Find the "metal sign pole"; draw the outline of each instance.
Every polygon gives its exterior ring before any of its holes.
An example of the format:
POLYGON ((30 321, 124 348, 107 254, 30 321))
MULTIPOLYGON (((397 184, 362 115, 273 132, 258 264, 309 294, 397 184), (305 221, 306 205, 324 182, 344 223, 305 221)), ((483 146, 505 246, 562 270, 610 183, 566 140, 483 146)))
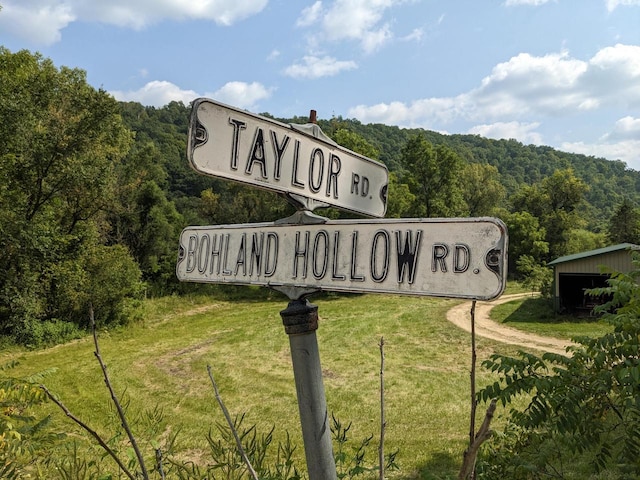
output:
POLYGON ((305 299, 291 300, 286 309, 280 312, 286 332, 289 337, 294 374, 309 480, 330 480, 337 479, 336 469, 332 446, 331 436, 316 333, 318 326, 318 307, 310 303, 305 299))

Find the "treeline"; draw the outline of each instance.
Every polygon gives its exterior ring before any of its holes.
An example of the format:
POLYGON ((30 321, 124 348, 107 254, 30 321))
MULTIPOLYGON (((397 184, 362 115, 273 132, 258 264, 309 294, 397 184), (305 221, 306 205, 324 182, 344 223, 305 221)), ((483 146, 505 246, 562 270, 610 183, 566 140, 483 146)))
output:
MULTIPOLYGON (((92 305, 99 325, 116 324, 130 319, 137 301, 144 297, 177 293, 205 287, 177 283, 174 272, 179 234, 184 226, 271 221, 290 215, 294 209, 278 195, 197 174, 189 166, 185 155, 190 106, 175 102, 159 108, 115 101, 107 92, 88 86, 84 72, 70 68, 56 68, 49 59, 27 51, 13 52, 0 48, 0 335, 31 345, 66 338, 86 326, 88 308, 92 305)), ((385 163, 390 171, 388 217, 431 217, 498 216, 510 227, 510 274, 526 275, 534 268, 558 256, 622 241, 640 242, 640 220, 638 208, 640 173, 626 168, 622 162, 564 153, 547 147, 526 146, 514 140, 498 141, 470 135, 442 135, 431 131, 372 125, 338 117, 318 122, 325 133, 345 147, 385 163)), ((332 218, 353 216, 334 209, 318 212, 332 218)), ((306 123, 307 117, 278 120, 288 123, 306 123)))

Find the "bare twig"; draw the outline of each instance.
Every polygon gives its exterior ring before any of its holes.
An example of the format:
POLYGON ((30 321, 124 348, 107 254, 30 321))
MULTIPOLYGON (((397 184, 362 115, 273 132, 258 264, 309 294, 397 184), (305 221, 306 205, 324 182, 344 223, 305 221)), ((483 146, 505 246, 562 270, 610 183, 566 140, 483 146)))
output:
POLYGON ((144 461, 143 457, 139 449, 134 436, 127 422, 125 414, 112 386, 107 372, 107 368, 101 357, 97 335, 97 330, 94 315, 93 305, 90 305, 90 320, 92 328, 95 348, 95 352, 94 353, 101 367, 105 383, 110 393, 113 402, 115 406, 122 425, 128 437, 136 455, 144 479, 148 480, 149 478, 144 461))
POLYGON ((157 470, 160 474, 161 478, 161 480, 165 480, 165 474, 163 469, 163 465, 162 450, 158 448, 158 449, 155 450, 156 460, 156 466, 157 470))
POLYGON ((477 405, 476 394, 476 364, 477 360, 475 326, 475 313, 476 303, 475 299, 472 303, 470 315, 471 319, 471 351, 470 392, 471 407, 470 412, 469 446, 471 446, 474 440, 475 434, 475 422, 477 405))
POLYGON ((241 441, 234 426, 233 422, 227 409, 222 400, 212 373, 211 367, 207 365, 208 374, 214 389, 216 399, 218 402, 221 408, 229 426, 235 438, 237 447, 248 469, 250 474, 254 480, 258 480, 258 477, 249 460, 242 446, 241 441))
POLYGON ((382 336, 379 343, 380 353, 380 357, 381 361, 380 366, 380 406, 381 424, 379 450, 379 479, 384 480, 384 470, 385 466, 384 457, 384 445, 386 425, 385 413, 384 392, 384 339, 382 336))
POLYGON ((67 416, 96 439, 100 446, 111 456, 121 469, 131 480, 135 480, 134 476, 121 461, 114 452, 99 435, 97 432, 92 429, 69 411, 67 407, 50 392, 44 385, 40 385, 40 387, 48 397, 51 400, 62 409, 67 416))
POLYGON ((458 480, 463 480, 468 478, 474 472, 477 455, 480 447, 491 435, 490 424, 493 418, 497 402, 493 399, 488 408, 483 423, 475 436, 474 440, 467 450, 465 450, 463 464, 459 473, 458 480))
POLYGON ((470 373, 471 393, 469 444, 463 455, 463 463, 459 473, 458 480, 464 480, 468 478, 475 479, 475 469, 478 450, 483 442, 487 440, 491 434, 489 428, 496 406, 496 400, 492 401, 487 411, 482 426, 476 435, 475 430, 475 422, 477 406, 476 391, 476 369, 477 357, 475 327, 475 315, 476 303, 475 299, 472 303, 470 314, 471 318, 471 369, 470 373))

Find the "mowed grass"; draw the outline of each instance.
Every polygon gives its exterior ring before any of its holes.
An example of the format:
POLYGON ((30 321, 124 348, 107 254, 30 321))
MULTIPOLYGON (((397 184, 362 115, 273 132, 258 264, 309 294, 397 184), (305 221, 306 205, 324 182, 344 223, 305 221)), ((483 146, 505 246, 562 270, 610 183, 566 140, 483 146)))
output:
POLYGON ((554 313, 549 299, 535 296, 522 298, 498 305, 491 310, 490 316, 492 320, 523 331, 545 336, 550 336, 565 339, 569 339, 579 336, 597 337, 611 331, 611 325, 596 317, 578 317, 567 315, 558 315, 554 313))
MULTIPOLYGON (((130 416, 158 407, 165 414, 160 431, 152 433, 159 442, 179 429, 178 444, 181 459, 207 462, 207 433, 224 420, 208 377, 206 365, 210 365, 221 396, 232 415, 245 414, 245 425, 256 424, 259 432, 267 433, 274 425, 276 441, 285 439, 287 431, 297 448, 297 464, 305 469, 302 438, 288 341, 279 312, 287 307, 287 298, 274 293, 270 299, 232 301, 213 296, 173 297, 146 301, 142 322, 124 328, 99 332, 100 349, 116 392, 128 399, 130 416)), ((451 300, 381 295, 323 295, 310 300, 319 307, 320 322, 317 333, 329 411, 344 424, 353 423, 348 435, 356 444, 373 433, 374 439, 369 450, 370 465, 375 464, 380 417, 380 339, 384 337, 385 351, 386 452, 400 450, 397 459, 401 471, 388 474, 388 478, 455 479, 468 440, 469 408, 470 335, 447 322, 445 312, 458 302, 451 300)), ((37 352, 11 349, 0 354, 0 364, 17 359, 20 365, 11 371, 11 376, 25 376, 48 369, 56 369, 43 382, 73 413, 108 438, 117 424, 90 337, 37 352)), ((517 348, 477 338, 478 365, 493 352, 514 355, 517 348)), ((54 428, 76 436, 82 432, 51 402, 44 409, 54 414, 54 428)), ((498 378, 478 367, 478 388, 498 378)), ((152 459, 153 446, 143 441, 141 446, 152 459)), ((479 405, 477 425, 481 422, 486 406, 479 405)))

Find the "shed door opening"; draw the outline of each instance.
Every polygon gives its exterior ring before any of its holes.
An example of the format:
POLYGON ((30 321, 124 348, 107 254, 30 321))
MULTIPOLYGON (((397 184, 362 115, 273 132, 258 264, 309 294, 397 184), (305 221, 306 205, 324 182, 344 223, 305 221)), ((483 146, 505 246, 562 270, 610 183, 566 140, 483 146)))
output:
POLYGON ((609 298, 598 298, 591 296, 585 294, 588 289, 606 287, 609 275, 603 274, 581 274, 559 273, 559 300, 562 313, 566 313, 584 315, 590 315, 594 307, 598 305, 606 302, 609 298))

